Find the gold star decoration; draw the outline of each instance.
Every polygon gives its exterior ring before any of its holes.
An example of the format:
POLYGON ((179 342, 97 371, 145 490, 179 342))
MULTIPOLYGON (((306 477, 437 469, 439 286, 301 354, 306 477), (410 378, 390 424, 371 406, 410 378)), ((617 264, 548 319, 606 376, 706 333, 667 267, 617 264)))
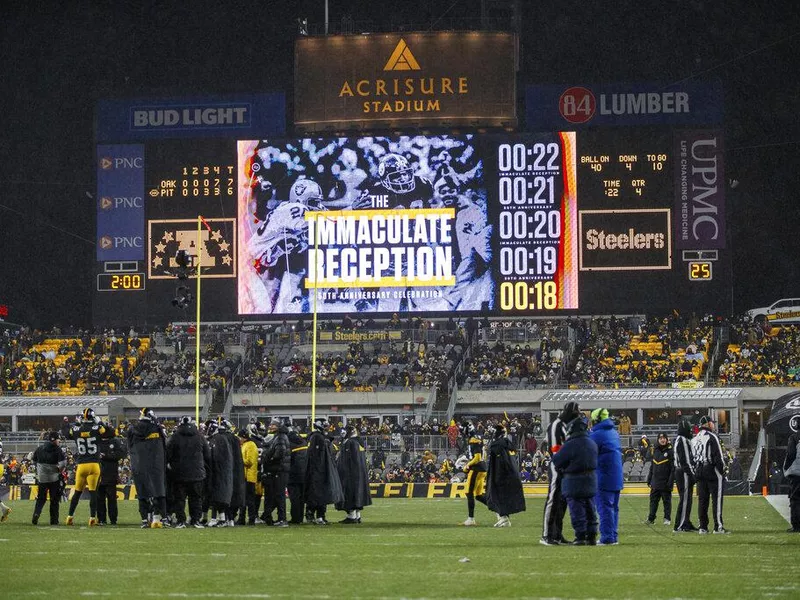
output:
POLYGON ((155 246, 155 247, 157 254, 162 254, 164 253, 166 249, 166 245, 164 243, 160 242, 155 246))
POLYGON ((165 231, 163 235, 162 240, 165 242, 169 242, 174 240, 174 236, 173 232, 169 231, 165 231))
POLYGON ((211 237, 214 241, 219 242, 222 238, 222 234, 220 230, 216 230, 211 233, 211 237))
POLYGON ((222 252, 228 252, 230 245, 228 242, 223 240, 223 241, 219 243, 219 247, 222 252))
POLYGON ((231 255, 227 254, 222 257, 222 262, 226 265, 230 265, 232 261, 231 255))
POLYGON ((163 258, 161 256, 157 256, 153 258, 153 268, 157 267, 162 266, 163 262, 163 258))

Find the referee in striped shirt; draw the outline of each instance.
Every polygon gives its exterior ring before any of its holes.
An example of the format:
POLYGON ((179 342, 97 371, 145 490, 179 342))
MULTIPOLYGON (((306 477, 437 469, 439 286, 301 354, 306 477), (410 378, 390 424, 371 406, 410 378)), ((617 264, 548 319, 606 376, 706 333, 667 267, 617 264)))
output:
MULTIPOLYGON (((549 546, 570 543, 562 537, 563 520, 566 509, 566 502, 561 491, 561 474, 557 471, 552 459, 549 466, 548 491, 544 510, 543 531, 540 544, 549 546)), ((546 432, 546 444, 551 456, 558 452, 566 438, 566 424, 580 414, 580 408, 577 402, 572 401, 566 403, 561 413, 549 425, 546 432)))

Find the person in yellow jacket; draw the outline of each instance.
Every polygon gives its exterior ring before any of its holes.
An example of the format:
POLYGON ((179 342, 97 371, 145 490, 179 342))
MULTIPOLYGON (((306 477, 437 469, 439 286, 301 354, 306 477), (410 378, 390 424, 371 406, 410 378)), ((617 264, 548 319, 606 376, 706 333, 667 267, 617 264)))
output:
POLYGON ((255 521, 257 516, 256 497, 256 486, 258 483, 258 449, 256 444, 251 438, 250 434, 247 429, 243 429, 238 433, 241 440, 241 450, 245 471, 246 492, 245 497, 245 503, 240 512, 238 522, 239 525, 255 525, 255 521))

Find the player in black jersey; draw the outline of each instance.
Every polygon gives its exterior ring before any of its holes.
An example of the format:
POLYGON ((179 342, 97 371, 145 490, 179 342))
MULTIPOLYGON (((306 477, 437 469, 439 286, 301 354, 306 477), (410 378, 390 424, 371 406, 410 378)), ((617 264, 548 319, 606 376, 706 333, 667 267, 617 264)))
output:
POLYGON ((99 523, 96 517, 97 505, 97 490, 101 473, 100 464, 100 441, 105 438, 113 437, 113 430, 102 424, 91 408, 86 408, 82 413, 80 422, 71 427, 68 432, 68 438, 74 440, 77 448, 76 459, 77 465, 74 490, 69 509, 66 525, 74 525, 74 515, 83 491, 88 488, 90 496, 90 513, 89 526, 93 527, 99 523))
POLYGON ((463 522, 464 526, 477 526, 474 516, 476 499, 486 505, 485 491, 487 470, 483 455, 483 440, 476 430, 474 424, 468 421, 461 425, 461 431, 467 442, 465 455, 467 462, 463 468, 467 476, 467 490, 466 494, 468 507, 468 518, 463 522))

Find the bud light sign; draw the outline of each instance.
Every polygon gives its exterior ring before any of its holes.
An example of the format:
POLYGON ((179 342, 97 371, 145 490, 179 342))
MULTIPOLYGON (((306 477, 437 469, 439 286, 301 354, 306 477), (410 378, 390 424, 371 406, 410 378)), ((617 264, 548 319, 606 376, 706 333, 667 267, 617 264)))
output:
POLYGON ((96 198, 97 222, 97 260, 101 262, 119 260, 144 260, 145 199, 144 190, 144 145, 99 145, 97 149, 97 194, 96 198))

